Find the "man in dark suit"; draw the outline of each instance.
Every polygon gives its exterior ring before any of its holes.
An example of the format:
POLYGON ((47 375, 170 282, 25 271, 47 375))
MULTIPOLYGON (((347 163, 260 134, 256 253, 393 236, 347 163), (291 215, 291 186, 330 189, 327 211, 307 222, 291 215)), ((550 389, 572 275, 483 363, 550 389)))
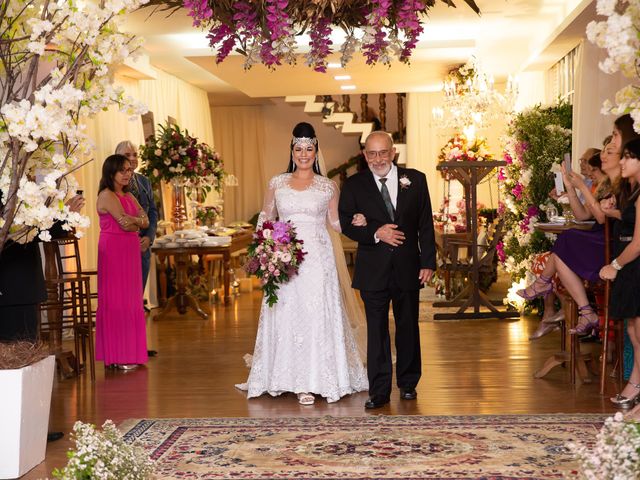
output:
MULTIPOLYGON (((155 238, 157 228, 158 212, 154 199, 153 192, 149 179, 141 174, 135 172, 132 176, 129 185, 129 190, 136 198, 149 219, 149 226, 145 229, 141 229, 139 233, 142 265, 142 271, 143 291, 144 291, 150 270, 151 254, 151 246, 155 238)), ((124 155, 129 161, 134 172, 138 166, 138 153, 136 147, 129 141, 121 141, 116 148, 114 153, 124 155)), ((157 356, 157 350, 148 350, 148 356, 157 356)))
POLYGON ((417 396, 415 388, 421 376, 421 358, 418 320, 419 290, 424 283, 429 281, 436 267, 436 256, 431 204, 425 175, 417 170, 397 167, 393 162, 396 153, 389 133, 377 131, 370 134, 365 143, 364 154, 369 168, 348 178, 341 192, 339 210, 342 233, 359 243, 352 286, 359 290, 365 305, 368 335, 367 348, 367 363, 370 397, 364 405, 368 409, 381 407, 389 402, 392 385, 392 364, 389 331, 389 306, 392 302, 396 328, 395 344, 397 353, 396 375, 401 399, 414 400, 417 396), (360 227, 352 225, 352 219, 357 212, 366 216, 367 225, 360 227))

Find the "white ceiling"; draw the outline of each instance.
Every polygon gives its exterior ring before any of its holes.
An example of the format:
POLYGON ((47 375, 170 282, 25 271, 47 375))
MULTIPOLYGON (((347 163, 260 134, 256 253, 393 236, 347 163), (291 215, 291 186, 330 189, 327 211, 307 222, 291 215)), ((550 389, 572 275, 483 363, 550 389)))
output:
POLYGON ((182 10, 167 18, 166 13, 150 13, 150 8, 129 15, 124 28, 146 38, 146 49, 152 64, 207 91, 215 103, 248 103, 260 98, 290 95, 427 91, 438 90, 447 71, 474 55, 479 59, 487 72, 493 75, 498 83, 510 74, 516 74, 526 69, 547 67, 576 45, 584 34, 584 24, 595 16, 594 0, 476 0, 482 13, 479 17, 460 0, 456 0, 458 8, 449 8, 439 2, 425 21, 425 30, 408 66, 403 64, 368 66, 359 55, 343 70, 330 70, 325 74, 314 72, 301 61, 295 66, 284 66, 272 71, 259 64, 247 71, 243 69, 244 58, 238 55, 229 56, 223 63, 216 65, 212 50, 207 45, 206 34, 192 27, 190 18, 182 10), (340 91, 340 83, 332 78, 337 73, 350 74, 357 90, 349 92, 340 91))

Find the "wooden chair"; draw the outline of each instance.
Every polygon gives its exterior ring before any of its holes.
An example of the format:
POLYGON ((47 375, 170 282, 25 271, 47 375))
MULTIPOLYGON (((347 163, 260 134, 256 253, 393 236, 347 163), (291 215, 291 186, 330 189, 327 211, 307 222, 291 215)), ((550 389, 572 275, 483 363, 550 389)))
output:
MULTIPOLYGON (((73 363, 73 370, 77 375, 88 363, 92 381, 95 380, 94 331, 94 320, 90 282, 90 276, 75 272, 65 271, 62 259, 72 257, 60 252, 59 244, 68 245, 62 238, 61 240, 45 244, 45 284, 47 291, 47 300, 40 305, 40 335, 48 338, 51 350, 55 353, 63 374, 70 377, 71 371, 70 367, 73 363), (62 351, 62 332, 67 329, 72 331, 74 342, 74 357, 62 351), (42 323, 42 312, 47 312, 47 323, 42 323)), ((76 264, 80 266, 79 257, 76 264)))
MULTIPOLYGON (((600 395, 605 394, 607 364, 611 351, 611 345, 609 339, 610 332, 609 327, 610 320, 608 311, 610 296, 611 281, 606 281, 604 285, 604 290, 603 294, 604 300, 604 318, 603 341, 601 357, 600 386, 600 395)), ((622 320, 614 319, 614 341, 616 358, 613 363, 613 368, 617 382, 620 386, 623 382, 624 370, 624 360, 623 356, 624 344, 624 333, 623 329, 624 323, 622 320)), ((611 262, 611 243, 610 222, 608 217, 605 222, 605 265, 611 262)))

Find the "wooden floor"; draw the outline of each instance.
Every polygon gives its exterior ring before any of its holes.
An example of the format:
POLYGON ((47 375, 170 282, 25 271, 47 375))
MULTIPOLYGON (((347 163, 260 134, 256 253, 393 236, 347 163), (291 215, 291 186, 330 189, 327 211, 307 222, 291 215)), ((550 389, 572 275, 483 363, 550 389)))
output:
MULTIPOLYGON (((156 417, 217 417, 325 415, 354 416, 373 414, 408 414, 433 415, 615 412, 608 398, 599 396, 597 383, 570 386, 566 369, 558 367, 544 379, 534 380, 533 374, 550 354, 558 350, 559 332, 530 343, 527 338, 537 327, 537 318, 527 317, 518 320, 446 321, 421 323, 423 374, 416 402, 400 401, 395 389, 389 407, 368 413, 362 408, 368 394, 357 394, 330 405, 319 399, 313 407, 300 406, 293 395, 274 398, 264 396, 250 401, 233 385, 246 380, 247 372, 242 356, 252 351, 261 299, 260 292, 242 293, 229 307, 216 306, 208 320, 203 320, 192 313, 148 320, 149 347, 158 350, 159 356, 150 359, 146 367, 131 372, 105 371, 101 362, 97 364, 97 379, 93 385, 85 373, 78 378, 54 380, 50 429, 64 431, 65 439, 49 444, 46 460, 23 478, 27 479, 46 478, 54 468, 66 463, 65 454, 70 445, 68 434, 76 420, 101 424, 108 418, 117 423, 129 418, 156 417)), ((617 388, 610 383, 610 394, 617 388)))

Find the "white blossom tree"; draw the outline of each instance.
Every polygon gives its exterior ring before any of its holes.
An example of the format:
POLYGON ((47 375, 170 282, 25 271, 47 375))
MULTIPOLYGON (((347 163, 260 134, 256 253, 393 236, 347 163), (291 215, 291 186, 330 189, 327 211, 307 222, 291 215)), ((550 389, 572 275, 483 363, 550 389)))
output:
POLYGON ((8 240, 24 243, 39 235, 44 241, 50 238, 48 230, 56 221, 63 221, 65 229, 79 228, 75 235, 80 236, 89 223, 87 217, 69 210, 64 200, 75 192, 77 186, 72 174, 81 165, 80 158, 90 155, 92 144, 84 132, 84 119, 116 103, 131 116, 145 112, 145 107, 124 95, 123 89, 113 86, 112 67, 135 55, 141 44, 140 39, 118 31, 118 24, 125 14, 139 7, 149 0, 102 0, 98 3, 76 0, 0 0, 0 252, 8 240))

